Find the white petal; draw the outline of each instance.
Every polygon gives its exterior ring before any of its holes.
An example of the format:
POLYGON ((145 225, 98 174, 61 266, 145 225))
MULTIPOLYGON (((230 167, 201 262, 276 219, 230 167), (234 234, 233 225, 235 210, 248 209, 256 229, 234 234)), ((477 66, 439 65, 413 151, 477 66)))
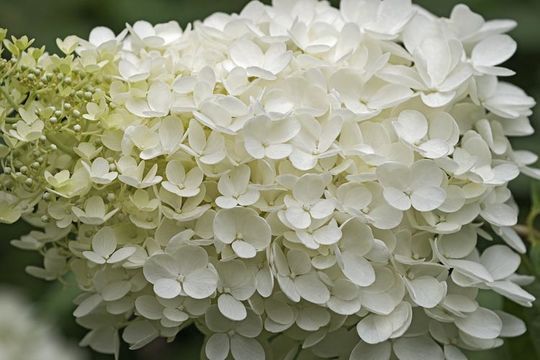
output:
POLYGON ((501 311, 497 311, 496 313, 502 321, 502 327, 500 337, 516 337, 521 335, 526 332, 526 326, 523 320, 513 315, 501 311))
POLYGON ((160 297, 166 299, 170 299, 174 298, 179 295, 180 295, 181 291, 181 286, 179 282, 173 279, 158 279, 154 284, 154 292, 160 297))
POLYGON ((226 209, 231 209, 237 206, 238 202, 235 198, 231 197, 224 196, 220 196, 215 200, 217 205, 221 208, 226 209))
POLYGON ((330 215, 331 215, 335 208, 335 202, 332 200, 328 199, 324 199, 319 201, 310 209, 310 212, 311 216, 315 219, 322 219, 330 215))
POLYGON ((449 360, 467 360, 467 358, 460 349, 455 346, 451 345, 445 345, 444 348, 444 354, 446 359, 449 360))
POLYGON ((375 280, 375 273, 371 264, 363 257, 347 251, 342 254, 341 259, 343 263, 343 268, 342 270, 345 276, 354 283, 360 286, 368 286, 372 284, 375 280))
POLYGON ((213 294, 216 289, 218 280, 217 276, 214 272, 207 268, 203 268, 195 271, 187 276, 183 284, 184 286, 184 291, 190 296, 196 299, 201 299, 206 298, 213 294))
POLYGON ((508 35, 494 35, 483 40, 476 45, 473 49, 471 56, 472 61, 477 65, 486 66, 496 66, 508 60, 515 52, 517 48, 516 42, 508 35))
POLYGON ((491 274, 494 280, 499 280, 507 278, 517 270, 520 264, 521 260, 520 256, 504 245, 495 245, 486 249, 480 258, 480 261, 491 274))
POLYGON ((254 246, 247 242, 245 241, 237 240, 232 243, 232 247, 235 253, 241 258, 249 259, 250 258, 254 258, 256 255, 257 251, 254 246))
POLYGON ((399 360, 444 360, 445 358, 441 347, 432 339, 425 336, 409 338, 401 338, 396 340, 393 346, 394 352, 399 360))
POLYGON ((321 198, 323 194, 326 185, 321 176, 313 174, 309 174, 303 176, 299 178, 293 189, 293 194, 294 198, 302 203, 309 204, 321 198))
POLYGON ((443 204, 446 198, 446 192, 442 189, 438 187, 425 187, 415 190, 411 195, 411 199, 412 205, 416 210, 424 212, 431 211, 437 208, 443 204))
POLYGON ((228 356, 230 349, 230 344, 228 334, 216 333, 211 335, 207 342, 205 346, 205 353, 209 360, 225 360, 228 356))
POLYGON ((161 319, 163 307, 157 300, 154 296, 144 295, 137 298, 135 302, 135 306, 137 310, 137 312, 146 318, 150 320, 157 320, 161 319))
POLYGON ((480 308, 463 318, 456 318, 455 323, 458 329, 469 335, 482 339, 494 339, 501 335, 500 334, 502 329, 502 322, 495 312, 484 308, 480 308))
POLYGON ((512 226, 516 225, 517 221, 517 211, 513 208, 508 205, 504 204, 487 204, 480 214, 485 220, 495 225, 502 226, 512 226))
POLYGON ((95 252, 103 257, 107 258, 113 253, 116 248, 117 244, 116 238, 113 229, 109 227, 106 227, 101 229, 96 233, 92 239, 92 247, 95 252))
POLYGON ((398 136, 402 139, 408 143, 413 144, 420 140, 426 136, 428 129, 428 123, 426 117, 421 113, 415 110, 405 110, 399 114, 398 121, 393 123, 394 127, 398 136))
POLYGON ((441 302, 446 294, 446 282, 440 282, 433 277, 427 276, 423 276, 412 280, 406 280, 405 283, 409 291, 410 296, 416 304, 424 308, 433 308, 441 302))
POLYGON ((393 332, 392 322, 388 320, 385 317, 377 315, 368 315, 357 324, 356 328, 359 335, 362 340, 369 344, 377 344, 385 341, 389 339, 393 332))
POLYGON ((297 290, 301 297, 310 302, 317 304, 324 304, 329 300, 330 296, 330 292, 326 286, 319 278, 316 273, 309 273, 311 274, 302 275, 296 278, 294 282, 297 290))
POLYGON ((248 338, 236 334, 231 337, 231 353, 235 360, 265 360, 265 354, 264 350, 262 346, 256 339, 248 338))
POLYGON ((495 232, 499 233, 503 240, 510 246, 521 254, 524 254, 526 251, 526 247, 522 239, 512 227, 501 227, 495 232))
POLYGON ((264 60, 262 51, 255 43, 249 40, 239 40, 232 45, 230 49, 230 53, 231 59, 235 64, 241 67, 246 68, 253 66, 257 66, 262 65, 264 60))
POLYGON ((103 302, 102 296, 98 294, 94 294, 88 297, 79 304, 73 313, 74 317, 80 317, 85 316, 89 314, 97 307, 103 302))
POLYGON ((383 191, 383 195, 388 204, 397 209, 403 211, 408 210, 411 206, 411 200, 404 192, 393 187, 386 187, 383 191))
POLYGON ((349 360, 390 360, 392 350, 390 342, 385 342, 373 345, 368 344, 364 342, 359 342, 354 348, 351 352, 349 360))
POLYGON ((105 301, 115 301, 120 299, 126 295, 131 289, 131 283, 128 281, 119 281, 110 283, 101 290, 102 296, 105 301))
POLYGON ((461 231, 451 234, 441 235, 437 242, 438 249, 444 257, 455 258, 463 258, 472 253, 476 246, 477 242, 477 234, 475 228, 471 226, 466 226, 461 231))
POLYGON ((295 314, 290 306, 284 302, 280 301, 270 298, 265 303, 265 311, 269 318, 276 322, 280 324, 292 324, 295 318, 295 314))
POLYGON ((106 262, 105 258, 98 254, 93 251, 83 251, 82 254, 84 257, 93 262, 97 264, 105 264, 106 262))
POLYGON ((172 102, 172 96, 168 85, 161 81, 153 82, 149 89, 148 94, 148 104, 152 111, 157 113, 157 115, 162 116, 167 115, 171 106, 172 102))
POLYGON ((470 277, 476 278, 480 280, 488 282, 492 282, 493 278, 488 270, 481 264, 473 261, 467 260, 447 259, 446 262, 450 267, 454 267, 455 271, 460 272, 470 277))
POLYGON ((443 140, 439 139, 433 139, 427 141, 423 143, 418 146, 418 150, 424 157, 432 159, 438 159, 447 155, 451 152, 451 148, 447 142, 443 140))
POLYGON ((107 261, 107 263, 111 264, 115 264, 116 263, 121 262, 127 259, 135 253, 136 249, 135 247, 124 247, 114 252, 107 261))
POLYGON ((288 222, 293 226, 298 229, 304 229, 308 228, 311 223, 311 218, 308 212, 301 208, 297 207, 293 207, 286 210, 285 212, 285 216, 288 222))
POLYGON ((148 259, 144 265, 143 272, 145 277, 149 282, 154 283, 160 279, 164 278, 168 278, 175 279, 179 274, 179 266, 175 259, 169 255, 165 254, 160 254, 152 256, 148 259))
POLYGON ((239 301, 229 294, 223 294, 219 296, 217 303, 220 311, 223 315, 232 320, 236 321, 240 321, 246 319, 247 313, 245 306, 239 301))
POLYGON ((147 321, 135 321, 130 323, 125 329, 122 336, 123 340, 130 344, 130 349, 135 350, 140 348, 148 344, 159 336, 158 330, 153 326, 151 322, 147 321))
POLYGON ((106 27, 99 26, 92 29, 89 36, 89 42, 95 46, 99 46, 104 43, 111 40, 115 39, 115 37, 114 32, 110 29, 106 27))

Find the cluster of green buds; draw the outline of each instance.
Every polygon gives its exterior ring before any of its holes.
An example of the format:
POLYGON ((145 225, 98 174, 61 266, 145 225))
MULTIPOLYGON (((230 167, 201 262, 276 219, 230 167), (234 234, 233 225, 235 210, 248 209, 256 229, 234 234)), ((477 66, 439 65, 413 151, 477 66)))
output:
MULTIPOLYGON (((13 223, 23 217, 33 225, 44 228, 55 221, 47 205, 68 199, 73 205, 77 204, 77 196, 88 190, 90 184, 84 167, 75 168, 77 161, 99 150, 99 137, 95 136, 100 130, 90 119, 94 116, 91 112, 96 103, 107 104, 104 88, 108 86, 108 79, 99 73, 86 71, 80 61, 71 54, 63 57, 46 53, 44 47, 39 48, 31 47, 33 41, 26 37, 5 39, 7 31, 2 29, 0 35, 3 44, 0 48, 3 52, 7 51, 11 55, 8 59, 0 58, 0 123, 3 139, 0 149, 2 173, 0 177, 0 222, 13 223), (59 187, 63 189, 59 192, 54 189, 59 187)), ((50 250, 51 242, 31 245, 46 253, 50 250)), ((62 234, 67 235, 72 229, 70 220, 62 234)), ((59 241, 51 255, 60 254, 59 241)), ((112 193, 104 196, 107 201, 114 197, 112 193)), ((56 264, 57 274, 65 271, 56 264)), ((65 266, 65 259, 55 256, 65 266)), ((71 212, 69 205, 63 212, 71 212)))

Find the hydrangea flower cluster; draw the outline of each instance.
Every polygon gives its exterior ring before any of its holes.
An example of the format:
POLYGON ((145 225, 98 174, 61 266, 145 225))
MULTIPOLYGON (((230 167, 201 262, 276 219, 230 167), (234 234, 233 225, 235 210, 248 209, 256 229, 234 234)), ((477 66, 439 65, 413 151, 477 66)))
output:
POLYGON ((118 354, 120 336, 136 350, 160 336, 172 341, 182 329, 194 323, 206 336, 202 356, 211 360, 306 359, 465 359, 463 350, 482 350, 502 345, 502 338, 523 334, 524 322, 508 314, 481 307, 476 300, 479 290, 496 292, 526 307, 535 299, 521 287, 532 280, 516 274, 525 246, 513 229, 518 211, 506 184, 522 172, 540 179, 540 171, 530 167, 538 157, 527 151, 514 151, 507 137, 532 134, 528 119, 535 102, 520 89, 501 79, 515 73, 501 65, 514 54, 517 45, 506 33, 516 25, 510 20, 487 21, 464 5, 457 5, 449 18, 439 18, 405 0, 342 0, 339 10, 317 0, 274 0, 271 6, 253 0, 237 15, 218 13, 182 28, 175 22, 154 25, 140 20, 117 35, 105 27, 94 28, 88 40, 72 36, 58 42, 64 58, 29 47, 26 37, 4 42, 14 58, 0 63, 3 146, 0 203, 0 219, 11 224, 21 217, 38 229, 12 243, 19 247, 38 251, 44 255, 44 267, 28 267, 30 274, 51 280, 73 273, 82 291, 74 316, 89 332, 82 342, 101 352, 118 354), (500 236, 507 245, 489 243, 500 236))

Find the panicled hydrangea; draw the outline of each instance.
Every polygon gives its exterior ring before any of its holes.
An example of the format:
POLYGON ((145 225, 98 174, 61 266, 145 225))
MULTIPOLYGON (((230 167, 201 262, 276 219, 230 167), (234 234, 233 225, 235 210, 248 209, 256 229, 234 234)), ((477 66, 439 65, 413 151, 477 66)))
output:
POLYGON ((517 207, 507 186, 521 172, 540 179, 540 171, 529 166, 538 158, 530 152, 513 150, 508 137, 532 134, 528 119, 535 101, 505 79, 514 72, 501 65, 515 53, 516 43, 505 33, 515 27, 514 21, 487 21, 464 5, 457 5, 449 18, 439 18, 405 0, 342 0, 339 10, 317 0, 274 0, 272 7, 253 0, 237 15, 218 13, 181 29, 175 21, 155 26, 140 20, 117 35, 103 26, 92 30, 88 41, 72 36, 58 42, 64 58, 31 47, 26 37, 4 42, 13 59, 0 61, 1 89, 0 108, 3 131, 0 220, 10 224, 22 218, 37 228, 12 244, 44 254, 43 267, 28 267, 31 274, 51 281, 72 272, 82 290, 74 315, 89 332, 82 342, 100 352, 118 354, 120 336, 135 350, 162 336, 172 341, 184 327, 194 323, 206 336, 203 353, 209 360, 247 360, 288 358, 315 359, 464 359, 463 350, 482 350, 502 345, 502 338, 525 332, 523 322, 511 315, 481 307, 476 299, 480 289, 495 292, 527 307, 535 298, 523 289, 532 279, 516 274, 525 246, 512 228, 517 222, 517 207), (497 235, 506 243, 486 247, 497 235))

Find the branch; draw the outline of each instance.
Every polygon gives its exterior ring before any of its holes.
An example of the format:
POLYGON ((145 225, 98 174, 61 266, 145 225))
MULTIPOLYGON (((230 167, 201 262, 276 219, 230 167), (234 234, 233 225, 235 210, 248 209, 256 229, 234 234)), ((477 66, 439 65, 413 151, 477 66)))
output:
POLYGON ((520 224, 516 225, 512 228, 523 238, 528 238, 529 234, 530 236, 530 231, 528 227, 525 225, 520 224))

